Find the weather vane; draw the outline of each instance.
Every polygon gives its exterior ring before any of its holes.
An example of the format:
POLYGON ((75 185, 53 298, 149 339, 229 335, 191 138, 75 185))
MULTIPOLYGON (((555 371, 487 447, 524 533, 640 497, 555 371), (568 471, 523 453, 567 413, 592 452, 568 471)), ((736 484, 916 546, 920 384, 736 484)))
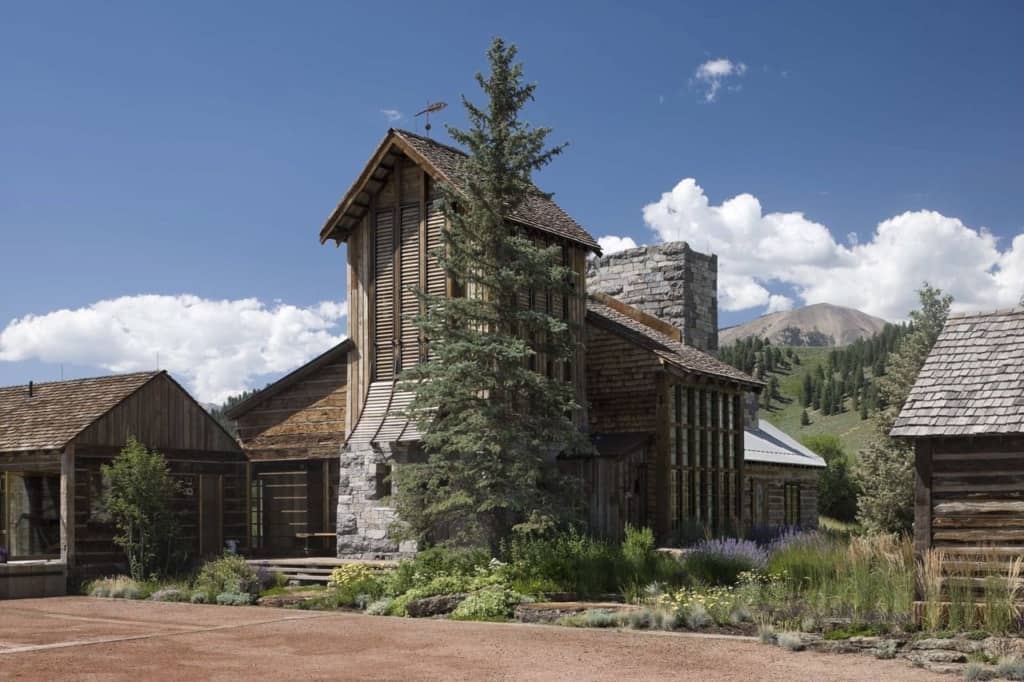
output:
POLYGON ((423 110, 415 114, 415 118, 425 114, 426 123, 425 124, 425 130, 428 137, 431 129, 430 118, 430 114, 440 111, 447 107, 447 102, 439 101, 427 105, 423 110))

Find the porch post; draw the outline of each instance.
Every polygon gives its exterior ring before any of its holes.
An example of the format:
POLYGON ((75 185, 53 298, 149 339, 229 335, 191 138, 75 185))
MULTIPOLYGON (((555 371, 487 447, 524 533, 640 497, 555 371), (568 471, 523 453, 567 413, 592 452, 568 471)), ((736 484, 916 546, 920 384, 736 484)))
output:
POLYGON ((61 559, 69 572, 74 566, 75 560, 75 455, 74 444, 68 444, 61 454, 60 505, 60 539, 61 559))

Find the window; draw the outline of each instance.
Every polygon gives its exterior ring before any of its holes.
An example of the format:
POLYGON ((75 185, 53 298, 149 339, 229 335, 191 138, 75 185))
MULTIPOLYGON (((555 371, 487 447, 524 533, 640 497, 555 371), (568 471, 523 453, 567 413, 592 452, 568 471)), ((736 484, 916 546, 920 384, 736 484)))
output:
POLYGON ((800 485, 797 483, 786 483, 784 487, 784 521, 787 526, 795 526, 800 524, 800 485))
POLYGON ((391 473, 392 469, 390 465, 382 463, 376 464, 375 479, 375 499, 379 499, 390 497, 392 493, 391 473))
POLYGON ((60 555, 60 475, 53 473, 31 473, 9 472, 0 490, 0 518, 3 522, 3 533, 0 537, 0 543, 6 547, 11 558, 29 558, 56 557, 60 555))

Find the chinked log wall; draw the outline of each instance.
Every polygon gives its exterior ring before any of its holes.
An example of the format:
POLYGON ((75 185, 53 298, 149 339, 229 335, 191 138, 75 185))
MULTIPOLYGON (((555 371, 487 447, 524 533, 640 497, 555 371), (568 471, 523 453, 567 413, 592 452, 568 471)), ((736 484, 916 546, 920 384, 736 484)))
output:
POLYGON ((973 562, 980 571, 987 559, 1003 562, 1024 553, 1024 438, 1002 438, 981 437, 919 440, 916 444, 915 548, 919 553, 932 547, 942 550, 950 559, 973 562))

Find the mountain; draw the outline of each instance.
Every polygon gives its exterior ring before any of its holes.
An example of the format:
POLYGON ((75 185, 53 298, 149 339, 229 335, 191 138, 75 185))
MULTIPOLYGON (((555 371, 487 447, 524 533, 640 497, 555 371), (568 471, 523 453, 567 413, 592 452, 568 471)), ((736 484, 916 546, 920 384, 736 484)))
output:
POLYGON ((725 347, 742 338, 754 336, 770 340, 773 344, 789 346, 845 346, 859 339, 867 338, 882 331, 886 321, 854 309, 825 303, 819 303, 793 310, 768 314, 737 326, 721 329, 719 333, 719 347, 725 347))

